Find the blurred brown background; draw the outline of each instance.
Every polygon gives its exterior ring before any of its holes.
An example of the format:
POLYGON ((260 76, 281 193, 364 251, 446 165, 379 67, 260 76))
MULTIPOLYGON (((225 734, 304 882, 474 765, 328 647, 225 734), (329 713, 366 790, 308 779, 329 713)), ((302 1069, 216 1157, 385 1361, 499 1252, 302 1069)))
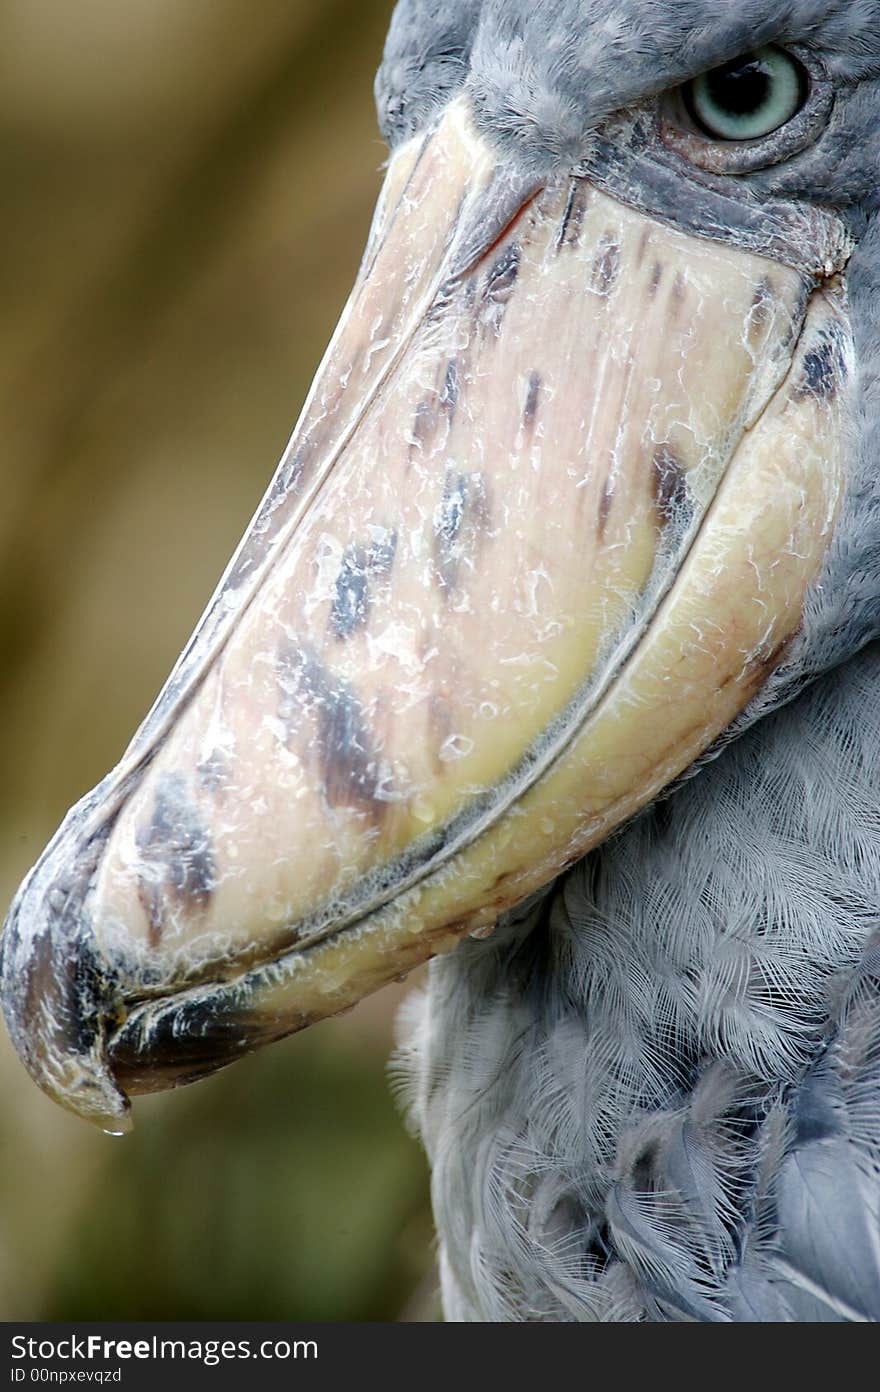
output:
MULTIPOLYGON (((0 895, 3 907, 69 805, 117 760, 185 640, 271 475, 357 268, 385 153, 377 134, 370 90, 393 0, 0 0, 0 186, 3 190, 0 340, 0 895)), ((397 1319, 434 1317, 431 1225, 424 1158, 401 1124, 384 1077, 398 995, 385 992, 342 1021, 331 1021, 196 1087, 135 1104, 135 1134, 112 1141, 62 1113, 30 1084, 3 1034, 0 1050, 0 1319, 173 1318, 397 1319)))

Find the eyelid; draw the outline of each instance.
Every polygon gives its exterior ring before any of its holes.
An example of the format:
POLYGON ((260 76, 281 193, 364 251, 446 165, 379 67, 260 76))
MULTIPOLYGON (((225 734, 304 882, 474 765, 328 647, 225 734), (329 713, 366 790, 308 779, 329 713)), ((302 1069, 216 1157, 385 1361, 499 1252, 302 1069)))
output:
POLYGON ((688 83, 677 87, 663 96, 658 110, 660 138, 666 146, 699 168, 714 174, 731 175, 744 174, 773 165, 791 157, 815 142, 829 119, 834 102, 834 85, 827 71, 816 55, 797 45, 786 45, 783 50, 798 60, 806 70, 810 80, 810 92, 802 108, 786 123, 767 135, 753 140, 739 141, 716 140, 699 130, 688 115, 683 94, 688 83))

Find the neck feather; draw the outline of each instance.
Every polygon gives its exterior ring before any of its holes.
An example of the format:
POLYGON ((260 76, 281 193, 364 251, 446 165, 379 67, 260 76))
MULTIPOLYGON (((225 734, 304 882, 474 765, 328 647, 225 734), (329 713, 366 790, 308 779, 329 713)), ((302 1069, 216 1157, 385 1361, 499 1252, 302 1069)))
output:
MULTIPOLYGON (((757 724, 698 774, 503 924, 488 942, 471 942, 432 964, 429 987, 408 1009, 399 1064, 408 1103, 432 1160, 448 1314, 458 1318, 637 1318, 644 1313, 644 1291, 625 1262, 608 1260, 610 1209, 620 1177, 646 1164, 682 1118, 730 1152, 721 1169, 730 1176, 758 1163, 754 1131, 823 1047, 835 999, 876 927, 880 889, 880 808, 876 791, 880 750, 880 644, 873 644, 778 713, 757 724)), ((731 1181, 712 1220, 734 1231, 743 1183, 731 1181)))

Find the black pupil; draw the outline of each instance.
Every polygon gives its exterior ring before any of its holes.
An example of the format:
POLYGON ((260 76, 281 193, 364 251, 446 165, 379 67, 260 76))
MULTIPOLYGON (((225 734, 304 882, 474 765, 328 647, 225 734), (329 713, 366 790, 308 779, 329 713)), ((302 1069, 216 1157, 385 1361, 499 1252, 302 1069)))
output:
POLYGON ((749 115, 760 109, 769 97, 773 78, 767 66, 759 57, 747 57, 733 61, 713 71, 707 78, 708 92, 717 106, 735 116, 749 115))

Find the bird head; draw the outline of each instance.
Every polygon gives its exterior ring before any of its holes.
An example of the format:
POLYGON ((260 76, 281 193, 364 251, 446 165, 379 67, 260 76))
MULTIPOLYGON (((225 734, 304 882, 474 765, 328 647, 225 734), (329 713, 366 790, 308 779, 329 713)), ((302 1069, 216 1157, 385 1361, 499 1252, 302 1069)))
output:
POLYGON ((11 1036, 36 1081, 56 1100, 111 1131, 126 1127, 130 1095, 186 1083, 331 1013, 491 925, 628 821, 726 740, 879 632, 875 448, 880 64, 876 6, 856 0, 789 0, 780 4, 606 0, 463 0, 444 6, 404 0, 395 11, 376 94, 391 154, 362 268, 280 467, 198 627, 118 767, 73 808, 14 900, 2 943, 2 996, 11 1036))

